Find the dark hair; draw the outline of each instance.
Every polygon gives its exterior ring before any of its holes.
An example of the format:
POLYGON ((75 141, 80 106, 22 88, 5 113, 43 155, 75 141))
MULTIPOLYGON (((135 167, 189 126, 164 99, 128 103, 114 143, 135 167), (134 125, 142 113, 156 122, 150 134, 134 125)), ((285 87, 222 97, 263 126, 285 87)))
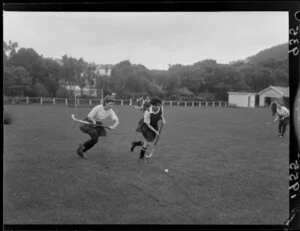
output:
POLYGON ((272 116, 274 116, 277 112, 277 106, 276 102, 273 102, 271 105, 272 116))
POLYGON ((151 105, 162 104, 162 100, 161 99, 157 97, 153 97, 150 102, 151 105))
POLYGON ((103 101, 103 105, 105 105, 110 102, 115 102, 115 99, 111 96, 108 95, 104 97, 103 101))

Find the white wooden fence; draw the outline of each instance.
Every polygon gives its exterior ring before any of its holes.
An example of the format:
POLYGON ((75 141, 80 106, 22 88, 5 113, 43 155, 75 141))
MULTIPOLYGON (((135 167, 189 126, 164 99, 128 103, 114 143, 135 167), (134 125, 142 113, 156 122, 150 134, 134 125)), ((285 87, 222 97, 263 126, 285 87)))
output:
MULTIPOLYGON (((102 99, 91 99, 75 98, 60 98, 38 97, 4 97, 3 102, 5 104, 30 104, 51 105, 62 104, 66 106, 91 106, 96 105, 102 103, 102 99)), ((163 100, 162 102, 163 106, 172 106, 195 107, 227 107, 229 102, 223 101, 167 101, 163 100)), ((115 102, 116 105, 126 106, 133 106, 134 104, 132 99, 116 99, 115 102)))

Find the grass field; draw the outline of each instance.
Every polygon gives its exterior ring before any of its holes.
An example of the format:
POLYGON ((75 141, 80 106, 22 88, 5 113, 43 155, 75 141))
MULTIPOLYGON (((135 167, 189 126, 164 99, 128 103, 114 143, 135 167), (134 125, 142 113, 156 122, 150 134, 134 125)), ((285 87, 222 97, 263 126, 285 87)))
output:
POLYGON ((288 216, 288 175, 289 145, 289 126, 284 140, 277 137, 277 124, 268 127, 264 125, 272 118, 268 109, 165 107, 165 117, 167 122, 162 133, 158 150, 147 163, 138 162, 139 150, 130 153, 131 139, 141 137, 134 130, 142 114, 132 107, 126 106, 115 106, 115 110, 120 120, 120 125, 116 131, 108 131, 108 137, 100 137, 96 146, 87 153, 88 160, 79 158, 76 153, 77 144, 88 139, 87 135, 80 132, 78 123, 71 120, 71 114, 76 113, 77 118, 83 118, 89 112, 89 108, 81 108, 75 109, 57 105, 34 105, 12 106, 7 105, 7 109, 13 116, 13 123, 4 127, 4 203, 3 214, 4 224, 282 224, 288 216), (168 173, 163 172, 165 168, 169 169, 168 173))

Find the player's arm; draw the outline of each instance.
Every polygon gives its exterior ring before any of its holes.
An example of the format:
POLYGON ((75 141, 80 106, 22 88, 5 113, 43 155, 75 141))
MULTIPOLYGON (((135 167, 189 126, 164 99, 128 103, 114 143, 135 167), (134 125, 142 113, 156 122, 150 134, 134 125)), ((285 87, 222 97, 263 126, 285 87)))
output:
POLYGON ((111 129, 115 129, 119 124, 119 120, 117 116, 114 111, 112 111, 111 118, 114 122, 114 124, 108 127, 111 129))
POLYGON ((151 126, 150 121, 150 113, 147 109, 144 113, 144 121, 150 129, 156 133, 158 136, 158 131, 151 126))

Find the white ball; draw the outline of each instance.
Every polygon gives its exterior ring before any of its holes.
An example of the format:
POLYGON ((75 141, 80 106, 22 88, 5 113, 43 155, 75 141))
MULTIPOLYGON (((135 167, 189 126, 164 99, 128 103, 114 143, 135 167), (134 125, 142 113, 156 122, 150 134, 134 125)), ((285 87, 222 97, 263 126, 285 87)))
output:
POLYGON ((168 171, 168 169, 163 170, 167 173, 168 171))

